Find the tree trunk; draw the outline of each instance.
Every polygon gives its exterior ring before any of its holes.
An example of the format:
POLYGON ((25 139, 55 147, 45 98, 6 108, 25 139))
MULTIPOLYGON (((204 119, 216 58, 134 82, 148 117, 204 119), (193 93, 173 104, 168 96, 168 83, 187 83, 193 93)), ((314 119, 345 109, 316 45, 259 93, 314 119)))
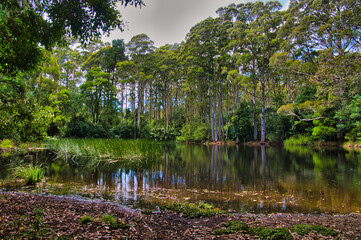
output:
POLYGON ((222 116, 222 94, 221 79, 219 79, 219 103, 218 107, 219 111, 219 138, 222 139, 222 124, 223 126, 222 119, 223 121, 222 116))
POLYGON ((266 91, 264 83, 262 83, 261 86, 262 107, 261 114, 261 144, 265 144, 266 140, 266 127, 265 106, 266 100, 265 91, 266 91))
POLYGON ((253 117, 253 124, 254 128, 252 129, 254 129, 253 134, 253 140, 256 141, 257 141, 257 122, 256 105, 256 83, 253 90, 253 115, 252 113, 253 117))

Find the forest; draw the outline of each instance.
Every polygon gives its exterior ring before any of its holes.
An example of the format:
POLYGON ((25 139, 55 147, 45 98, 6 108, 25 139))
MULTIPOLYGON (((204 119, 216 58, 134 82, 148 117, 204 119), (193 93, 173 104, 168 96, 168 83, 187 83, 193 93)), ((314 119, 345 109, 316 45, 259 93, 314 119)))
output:
MULTIPOLYGON (((68 12, 56 12, 59 6, 49 5, 47 9, 50 21, 36 15, 41 7, 33 6, 25 9, 8 0, 0 4, 0 126, 0 139, 12 139, 16 141, 41 141, 48 137, 91 138, 142 138, 162 140, 175 140, 181 142, 255 141, 263 143, 290 140, 306 143, 315 141, 326 142, 358 142, 361 138, 361 2, 352 0, 291 0, 288 10, 284 10, 278 1, 241 3, 220 7, 217 11, 218 17, 205 19, 192 27, 183 42, 157 47, 146 34, 135 35, 129 42, 117 38, 110 43, 100 41, 101 30, 108 32, 122 24, 117 20, 117 12, 103 11, 108 14, 102 21, 84 17, 80 25, 72 21, 68 12)), ((130 4, 139 5, 142 1, 120 1, 125 5, 130 4)), ((103 1, 111 5, 115 1, 103 1)), ((63 9, 70 8, 64 4, 63 9)))

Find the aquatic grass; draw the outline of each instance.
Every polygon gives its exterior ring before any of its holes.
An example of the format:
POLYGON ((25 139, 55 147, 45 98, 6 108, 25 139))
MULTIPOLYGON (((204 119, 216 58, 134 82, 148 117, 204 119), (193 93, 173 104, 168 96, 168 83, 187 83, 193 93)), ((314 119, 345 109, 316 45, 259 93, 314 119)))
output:
POLYGON ((25 181, 26 185, 34 185, 38 182, 39 182, 44 178, 45 174, 45 173, 44 169, 40 166, 33 166, 31 163, 30 165, 22 166, 18 166, 14 168, 14 170, 13 175, 17 178, 19 178, 25 181))
POLYGON ((51 140, 48 142, 49 148, 56 152, 59 158, 64 158, 68 161, 71 161, 79 165, 84 165, 90 168, 94 168, 111 164, 121 166, 132 169, 141 168, 146 168, 150 166, 159 159, 160 153, 162 149, 161 144, 155 141, 145 140, 133 140, 111 139, 61 139, 59 140, 51 140))

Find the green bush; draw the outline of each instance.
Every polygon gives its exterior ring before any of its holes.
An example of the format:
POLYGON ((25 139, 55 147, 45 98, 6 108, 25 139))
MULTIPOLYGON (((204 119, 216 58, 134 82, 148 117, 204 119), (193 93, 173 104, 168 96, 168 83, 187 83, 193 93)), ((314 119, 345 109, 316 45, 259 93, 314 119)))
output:
POLYGON ((208 140, 209 138, 209 134, 210 130, 208 124, 204 123, 195 122, 191 124, 185 124, 181 130, 181 134, 177 139, 177 141, 182 142, 204 142, 208 140))
POLYGON ((94 124, 86 120, 85 117, 81 116, 76 116, 71 119, 67 126, 66 137, 81 138, 105 138, 109 137, 109 134, 104 128, 101 124, 94 124))
POLYGON ((337 131, 338 130, 333 127, 325 126, 315 126, 313 130, 312 135, 315 140, 324 141, 329 141, 336 140, 337 131))
POLYGON ((289 145, 308 145, 312 144, 312 143, 309 137, 308 137, 304 135, 295 135, 297 136, 293 136, 284 141, 284 144, 289 145))
POLYGON ((133 121, 130 119, 124 119, 124 120, 120 122, 120 124, 113 128, 112 131, 112 135, 116 137, 116 138, 129 139, 134 138, 135 128, 133 121))

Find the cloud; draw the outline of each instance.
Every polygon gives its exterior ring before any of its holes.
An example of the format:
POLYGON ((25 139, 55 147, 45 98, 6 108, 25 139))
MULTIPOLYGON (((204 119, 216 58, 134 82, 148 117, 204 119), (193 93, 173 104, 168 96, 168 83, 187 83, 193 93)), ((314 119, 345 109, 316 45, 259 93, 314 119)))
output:
POLYGON ((232 3, 238 4, 247 1, 243 0, 144 0, 146 6, 141 8, 136 8, 129 6, 125 8, 121 7, 122 19, 127 22, 127 28, 124 32, 116 31, 112 32, 109 38, 103 38, 103 41, 110 41, 113 39, 121 38, 128 42, 134 35, 145 33, 155 42, 155 46, 159 47, 166 44, 179 43, 184 40, 191 27, 197 23, 209 17, 217 17, 216 11, 218 8, 227 6, 232 3))

